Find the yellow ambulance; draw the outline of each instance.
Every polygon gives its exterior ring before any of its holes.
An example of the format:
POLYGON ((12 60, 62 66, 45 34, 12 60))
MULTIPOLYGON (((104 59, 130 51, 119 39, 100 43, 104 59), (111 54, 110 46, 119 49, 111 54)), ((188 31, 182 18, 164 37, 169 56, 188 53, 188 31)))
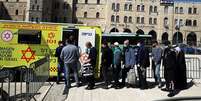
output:
MULTIPOLYGON (((30 64, 42 58, 47 55, 50 55, 50 65, 49 69, 50 73, 50 77, 58 76, 57 75, 57 58, 54 56, 56 48, 58 47, 58 41, 63 40, 61 41, 65 41, 68 37, 73 35, 75 37, 76 43, 75 43, 79 48, 81 53, 85 52, 85 44, 88 40, 89 41, 91 42, 93 46, 96 46, 98 53, 100 53, 101 43, 101 36, 102 32, 100 28, 96 26, 90 26, 71 24, 66 24, 44 23, 37 23, 25 22, 5 21, 0 21, 0 69, 4 68, 2 69, 17 70, 14 68, 20 66, 24 66, 25 65, 28 69, 30 66, 30 64)), ((98 55, 96 70, 96 77, 98 77, 100 65, 100 54, 99 54, 98 55)), ((16 75, 12 75, 13 78, 16 75)))

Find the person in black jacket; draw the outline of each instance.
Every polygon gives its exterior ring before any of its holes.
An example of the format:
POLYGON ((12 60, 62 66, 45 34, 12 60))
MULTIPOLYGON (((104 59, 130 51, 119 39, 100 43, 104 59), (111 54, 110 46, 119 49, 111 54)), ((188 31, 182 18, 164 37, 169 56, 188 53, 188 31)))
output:
MULTIPOLYGON (((92 46, 91 42, 87 42, 86 45, 87 49, 86 53, 88 54, 88 63, 90 63, 92 65, 93 69, 93 74, 95 73, 94 72, 96 65, 97 51, 95 47, 92 47, 92 46)), ((86 77, 88 84, 87 88, 86 89, 90 90, 94 88, 95 84, 94 77, 94 75, 89 76, 87 77, 86 77)))
POLYGON ((56 48, 56 50, 55 57, 59 58, 56 60, 58 60, 58 64, 57 69, 58 70, 57 73, 57 83, 58 85, 61 78, 61 73, 63 72, 64 62, 61 60, 60 55, 62 50, 64 46, 63 47, 63 42, 61 41, 58 42, 59 47, 56 48))
POLYGON ((185 55, 183 51, 178 47, 175 48, 176 54, 176 62, 177 60, 176 64, 177 66, 176 67, 176 71, 175 71, 177 75, 175 77, 175 88, 181 90, 188 88, 187 87, 187 81, 186 70, 185 55))
POLYGON ((167 95, 169 96, 170 96, 170 97, 175 95, 175 87, 176 67, 177 62, 176 59, 176 53, 174 49, 170 46, 170 42, 168 40, 165 44, 166 46, 164 50, 163 58, 164 72, 164 76, 165 80, 166 88, 161 89, 164 91, 168 91, 171 92, 167 95))
POLYGON ((107 43, 105 41, 102 45, 102 57, 101 61, 102 59, 101 63, 102 73, 105 84, 104 88, 107 89, 108 89, 109 81, 109 74, 108 76, 109 72, 109 68, 111 67, 113 60, 113 53, 112 49, 109 48, 107 43))
POLYGON ((139 48, 137 54, 137 69, 139 77, 139 85, 140 89, 147 89, 148 87, 148 85, 146 79, 146 68, 149 67, 150 63, 149 56, 149 50, 146 48, 145 48, 143 40, 142 40, 136 45, 140 47, 139 48))

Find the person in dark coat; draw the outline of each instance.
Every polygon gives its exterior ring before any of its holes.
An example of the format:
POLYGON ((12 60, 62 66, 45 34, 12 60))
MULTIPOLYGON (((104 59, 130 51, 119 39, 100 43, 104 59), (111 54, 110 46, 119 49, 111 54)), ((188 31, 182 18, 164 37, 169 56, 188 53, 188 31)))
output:
POLYGON ((176 54, 176 62, 177 60, 176 65, 176 69, 175 73, 176 71, 175 80, 175 88, 178 89, 182 90, 187 88, 187 84, 186 69, 185 55, 184 52, 178 47, 175 48, 176 54))
POLYGON ((144 43, 145 42, 141 41, 136 45, 140 47, 139 48, 137 54, 137 69, 139 77, 139 85, 140 89, 147 89, 148 87, 148 85, 146 79, 146 68, 150 66, 149 53, 149 51, 146 47, 145 49, 144 43))
MULTIPOLYGON (((86 45, 87 49, 86 53, 88 54, 88 59, 87 63, 90 63, 92 65, 93 69, 93 74, 94 74, 96 65, 97 51, 95 47, 92 47, 92 46, 91 42, 87 42, 86 45)), ((92 75, 87 77, 86 77, 88 84, 88 85, 86 89, 90 90, 94 88, 95 84, 94 77, 94 75, 92 75)))
POLYGON ((108 89, 109 83, 109 69, 111 66, 113 62, 113 53, 112 48, 111 50, 106 42, 103 42, 102 47, 102 51, 101 49, 102 53, 101 65, 102 67, 101 66, 102 70, 102 73, 105 84, 104 87, 106 89, 108 89))
POLYGON ((122 51, 123 57, 122 55, 123 59, 122 57, 123 61, 123 66, 124 64, 122 71, 122 87, 126 86, 125 85, 125 81, 127 77, 127 74, 132 67, 134 67, 134 66, 136 62, 136 56, 134 55, 136 55, 133 48, 130 46, 129 41, 130 40, 125 40, 124 42, 123 53, 122 51))
POLYGON ((62 41, 59 41, 58 44, 59 46, 56 48, 55 57, 57 57, 58 66, 57 67, 57 82, 56 82, 58 85, 61 79, 61 73, 63 72, 64 64, 64 63, 60 57, 61 53, 62 50, 64 46, 62 41))
POLYGON ((176 72, 176 65, 174 64, 178 64, 176 62, 176 53, 172 47, 171 48, 170 43, 169 41, 165 43, 166 45, 165 49, 164 50, 163 58, 164 72, 164 76, 165 80, 166 88, 163 88, 162 90, 171 92, 167 95, 171 97, 172 96, 174 96, 175 86, 175 75, 176 77, 175 73, 176 74, 175 70, 176 72))

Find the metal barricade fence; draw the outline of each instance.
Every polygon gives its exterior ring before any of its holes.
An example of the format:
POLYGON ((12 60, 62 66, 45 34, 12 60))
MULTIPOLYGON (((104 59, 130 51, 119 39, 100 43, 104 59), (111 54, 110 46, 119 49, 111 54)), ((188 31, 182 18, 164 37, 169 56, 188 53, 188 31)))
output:
POLYGON ((49 76, 49 57, 45 57, 31 64, 30 67, 23 66, 15 67, 4 68, 0 70, 0 101, 28 101, 32 99, 33 97, 35 100, 34 95, 36 95, 38 91, 44 83, 48 80, 49 76))
MULTIPOLYGON (((201 79, 201 58, 200 60, 201 56, 200 57, 199 59, 197 56, 196 56, 186 55, 185 59, 186 63, 186 70, 187 78, 190 79, 201 79)), ((152 62, 150 58, 150 67, 147 68, 147 78, 154 78, 154 76, 152 68, 152 62)), ((164 78, 164 67, 162 66, 162 62, 161 65, 160 74, 161 78, 164 78)))

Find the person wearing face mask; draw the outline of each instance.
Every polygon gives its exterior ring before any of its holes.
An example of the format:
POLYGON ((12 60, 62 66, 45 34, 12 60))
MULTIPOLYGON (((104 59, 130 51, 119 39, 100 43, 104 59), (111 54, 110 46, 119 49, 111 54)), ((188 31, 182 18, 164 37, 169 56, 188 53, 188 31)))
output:
POLYGON ((127 78, 127 74, 132 67, 134 67, 136 59, 135 57, 134 50, 130 45, 129 42, 129 40, 125 40, 124 43, 124 45, 122 54, 123 56, 122 55, 123 59, 122 57, 123 61, 123 65, 124 65, 122 69, 122 87, 126 86, 125 85, 125 79, 127 78))
POLYGON ((139 85, 140 89, 147 89, 148 87, 146 79, 146 68, 149 67, 150 63, 149 58, 149 50, 146 48, 145 48, 143 40, 139 41, 141 42, 137 42, 139 43, 137 44, 139 47, 137 54, 137 68, 139 79, 139 85))

